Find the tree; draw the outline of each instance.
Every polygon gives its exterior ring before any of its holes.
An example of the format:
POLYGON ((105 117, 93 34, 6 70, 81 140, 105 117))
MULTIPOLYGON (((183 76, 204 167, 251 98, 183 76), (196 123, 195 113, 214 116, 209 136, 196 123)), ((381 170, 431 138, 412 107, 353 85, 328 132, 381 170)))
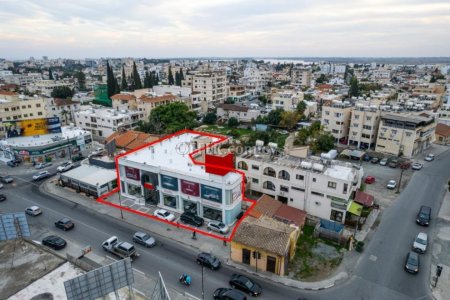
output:
POLYGON ((58 86, 60 87, 55 87, 51 93, 51 97, 56 98, 65 99, 73 97, 74 93, 74 91, 67 86, 58 86))
POLYGON ((335 148, 335 138, 328 132, 319 135, 312 143, 311 147, 313 151, 318 152, 327 152, 335 148))
POLYGON ((70 113, 70 112, 64 109, 61 111, 62 118, 63 116, 66 126, 68 123, 68 116, 70 113))
POLYGON ((118 79, 116 78, 114 78, 114 94, 119 94, 120 92, 120 86, 118 82, 118 79))
POLYGON ((316 83, 321 84, 327 81, 327 79, 325 75, 323 74, 321 74, 315 81, 316 83))
POLYGON ((227 122, 228 127, 233 128, 237 127, 239 125, 239 121, 234 117, 230 117, 232 118, 229 118, 228 123, 227 122))
POLYGON ((126 90, 128 89, 128 85, 126 80, 126 76, 125 71, 123 66, 122 71, 121 86, 121 90, 126 90))
POLYGON ((278 108, 278 109, 270 111, 268 115, 267 116, 267 124, 275 126, 277 126, 280 124, 281 120, 281 115, 283 112, 283 110, 278 108))
POLYGON ((178 71, 176 71, 175 76, 175 85, 180 86, 181 86, 181 82, 180 73, 179 75, 178 71))
POLYGON ((307 144, 309 137, 310 134, 308 128, 303 128, 298 131, 296 136, 294 140, 294 145, 299 146, 303 146, 307 145, 307 144))
POLYGON ((297 112, 293 112, 283 111, 281 115, 281 119, 279 125, 288 129, 288 130, 292 130, 296 125, 300 118, 300 114, 297 112))
POLYGON ((217 120, 217 116, 216 113, 212 112, 210 112, 206 114, 203 120, 203 123, 206 124, 210 125, 215 124, 217 120))
POLYGON ((51 68, 49 68, 49 80, 54 80, 54 79, 51 68))
POLYGON ((115 81, 112 69, 111 68, 108 61, 106 66, 107 70, 106 69, 107 77, 107 89, 108 97, 110 97, 114 95, 115 93, 115 81))
POLYGON ((132 78, 133 86, 133 90, 140 89, 142 89, 142 83, 139 74, 137 70, 136 64, 137 63, 133 62, 133 69, 132 78))
POLYGON ((159 77, 158 73, 156 73, 154 84, 155 85, 159 85, 160 78, 159 77))
POLYGON ((182 68, 181 67, 179 72, 180 76, 180 87, 182 84, 182 80, 186 79, 184 77, 184 76, 182 68))
POLYGON ((139 128, 145 132, 159 134, 165 133, 169 134, 187 128, 192 129, 197 125, 196 121, 197 115, 195 112, 189 110, 188 106, 181 102, 176 102, 165 105, 162 105, 155 108, 151 111, 149 118, 149 122, 141 122, 139 128))
POLYGON ((86 91, 86 78, 85 74, 81 71, 79 71, 75 73, 74 76, 77 81, 78 85, 78 89, 81 91, 86 91))
POLYGON ((352 97, 358 97, 360 94, 359 86, 357 78, 354 76, 352 76, 350 81, 349 96, 352 97))
POLYGON ((307 107, 306 103, 304 101, 300 101, 297 105, 296 109, 297 111, 300 115, 304 115, 304 113, 307 107))
POLYGON ((264 95, 262 95, 258 97, 258 100, 264 105, 266 105, 268 101, 267 97, 264 95))
POLYGON ((169 85, 173 85, 174 83, 174 79, 172 71, 171 66, 169 66, 168 77, 168 83, 169 85))

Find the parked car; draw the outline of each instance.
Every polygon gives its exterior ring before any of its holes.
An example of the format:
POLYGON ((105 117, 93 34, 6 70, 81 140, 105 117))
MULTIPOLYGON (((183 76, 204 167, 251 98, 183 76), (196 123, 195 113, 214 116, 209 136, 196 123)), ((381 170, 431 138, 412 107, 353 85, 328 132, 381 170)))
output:
POLYGON ((382 158, 384 159, 381 159, 379 164, 383 166, 386 166, 388 163, 388 159, 386 158, 382 158))
POLYGON ((364 181, 366 184, 371 184, 375 182, 375 177, 371 176, 367 176, 364 181))
POLYGON ((42 214, 42 211, 40 207, 36 206, 32 206, 27 208, 26 208, 25 212, 27 212, 25 213, 32 216, 36 216, 42 214))
POLYGON ((47 167, 52 166, 52 163, 48 162, 42 162, 44 163, 39 163, 35 165, 35 168, 38 169, 42 169, 47 167))
POLYGON ((221 264, 220 260, 211 254, 204 252, 203 252, 199 254, 198 255, 196 260, 199 265, 202 265, 213 270, 216 270, 220 268, 221 264))
POLYGON ((77 155, 77 156, 72 157, 72 161, 75 162, 81 161, 81 160, 85 159, 85 157, 81 155, 77 155))
POLYGON ((15 167, 19 165, 20 164, 15 161, 9 161, 8 160, 7 165, 11 167, 15 167))
POLYGON ((421 207, 417 215, 416 222, 417 223, 420 225, 424 226, 428 226, 431 218, 431 207, 427 206, 421 206, 421 207))
POLYGON ((158 209, 154 211, 154 216, 161 219, 169 221, 173 221, 175 220, 175 216, 171 213, 164 209, 158 209))
POLYGON ((55 222, 55 226, 58 228, 65 230, 63 231, 69 230, 74 228, 74 224, 69 218, 65 217, 55 222))
POLYGON ((106 251, 116 255, 121 258, 123 259, 128 257, 132 260, 138 257, 139 257, 139 255, 136 250, 136 248, 130 243, 123 241, 118 240, 117 236, 112 236, 102 243, 102 248, 106 251))
POLYGON ((38 173, 34 175, 33 175, 32 179, 34 180, 32 181, 37 181, 41 180, 50 176, 50 173, 47 171, 42 171, 38 173))
POLYGON ((0 202, 2 202, 6 200, 7 198, 4 194, 0 194, 0 202))
POLYGON ((1 190, 4 186, 4 185, 0 183, 0 188, 1 190))
POLYGON ((415 162, 417 163, 413 163, 412 165, 412 169, 415 170, 421 170, 423 166, 421 163, 415 162))
POLYGON ((412 248, 415 251, 419 253, 425 253, 427 248, 427 244, 428 238, 426 233, 420 232, 414 240, 412 248))
POLYGON ((366 154, 363 156, 363 160, 366 161, 371 161, 372 157, 371 159, 370 155, 366 154))
POLYGON ((253 296, 257 296, 261 294, 262 292, 262 287, 251 279, 243 275, 235 274, 233 274, 229 282, 230 286, 237 289, 241 290, 253 296))
POLYGON ((0 181, 4 183, 12 183, 14 181, 12 177, 9 175, 4 175, 0 176, 0 181))
POLYGON ((65 172, 71 169, 73 166, 72 162, 65 162, 63 163, 59 166, 57 168, 57 172, 65 172))
POLYGON ((156 242, 154 238, 148 234, 147 234, 143 232, 135 232, 133 236, 133 242, 140 244, 146 247, 152 247, 156 245, 156 242))
POLYGON ((424 159, 426 161, 430 162, 434 160, 435 156, 434 154, 427 154, 424 159))
POLYGON ((241 292, 240 291, 228 288, 219 288, 214 291, 213 296, 214 300, 247 300, 246 295, 241 292))
POLYGON ((376 164, 380 161, 379 158, 375 157, 374 156, 371 160, 371 163, 376 164))
POLYGON ((419 255, 415 252, 411 251, 407 254, 406 259, 405 266, 405 270, 410 273, 416 274, 419 272, 420 260, 419 255))
POLYGON ((387 188, 390 189, 395 189, 397 185, 396 181, 394 180, 389 180, 388 185, 387 183, 387 188))
POLYGON ((397 168, 398 164, 398 160, 396 159, 394 159, 389 162, 389 167, 393 168, 397 168))
POLYGON ((42 241, 42 245, 44 245, 52 248, 56 250, 58 250, 62 249, 67 245, 66 241, 62 238, 58 236, 54 235, 52 235, 45 237, 42 241))
POLYGON ((180 216, 180 220, 184 223, 192 225, 198 227, 202 226, 204 223, 204 219, 190 212, 185 212, 180 216))
POLYGON ((207 225, 207 229, 213 231, 223 234, 225 234, 229 232, 229 228, 227 225, 220 221, 210 221, 207 225))

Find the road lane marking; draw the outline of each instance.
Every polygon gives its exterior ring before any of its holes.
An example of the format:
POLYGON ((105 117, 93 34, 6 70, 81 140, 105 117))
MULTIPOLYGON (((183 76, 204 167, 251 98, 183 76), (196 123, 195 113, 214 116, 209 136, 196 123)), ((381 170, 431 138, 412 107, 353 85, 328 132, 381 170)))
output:
POLYGON ((106 255, 106 259, 107 258, 113 261, 117 262, 119 260, 115 260, 117 259, 110 257, 112 256, 106 255))
POLYGON ((143 276, 145 276, 145 273, 144 272, 139 270, 135 268, 133 268, 134 271, 143 276))

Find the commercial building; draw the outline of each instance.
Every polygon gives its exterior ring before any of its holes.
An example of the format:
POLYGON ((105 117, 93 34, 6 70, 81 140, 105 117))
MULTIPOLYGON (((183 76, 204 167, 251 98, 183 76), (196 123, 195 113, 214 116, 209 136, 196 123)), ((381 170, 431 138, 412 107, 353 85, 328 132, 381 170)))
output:
POLYGON ((434 142, 436 123, 435 118, 425 113, 421 113, 420 115, 412 115, 387 113, 389 114, 381 115, 381 119, 377 138, 377 142, 375 150, 377 152, 410 158, 426 149, 434 142))
POLYGON ((118 167, 120 179, 120 194, 133 200, 142 205, 154 205, 179 213, 189 211, 207 219, 220 220, 227 224, 233 224, 241 211, 242 199, 242 175, 233 170, 233 154, 216 155, 210 145, 219 144, 226 139, 223 137, 185 130, 164 138, 118 157, 118 167), (196 164, 194 160, 201 163, 196 164))
POLYGON ((352 108, 351 104, 348 102, 332 101, 331 105, 323 105, 322 110, 322 114, 321 123, 324 127, 324 131, 331 133, 337 142, 347 144, 351 118, 352 108))
POLYGON ((246 188, 248 193, 264 193, 288 205, 307 212, 311 216, 343 223, 345 219, 347 208, 357 189, 360 185, 363 172, 361 168, 356 169, 349 163, 337 161, 323 160, 316 158, 300 158, 288 155, 282 156, 274 156, 263 152, 257 147, 254 152, 248 152, 236 157, 236 166, 246 174, 247 182, 246 188))

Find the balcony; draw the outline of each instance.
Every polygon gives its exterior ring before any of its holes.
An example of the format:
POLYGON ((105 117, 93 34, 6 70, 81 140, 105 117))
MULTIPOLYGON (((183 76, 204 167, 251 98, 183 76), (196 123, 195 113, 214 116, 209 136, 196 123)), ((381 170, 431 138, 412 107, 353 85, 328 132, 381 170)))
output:
POLYGON ((276 177, 276 172, 273 168, 269 167, 267 167, 266 169, 265 167, 263 174, 267 176, 274 177, 276 177))

